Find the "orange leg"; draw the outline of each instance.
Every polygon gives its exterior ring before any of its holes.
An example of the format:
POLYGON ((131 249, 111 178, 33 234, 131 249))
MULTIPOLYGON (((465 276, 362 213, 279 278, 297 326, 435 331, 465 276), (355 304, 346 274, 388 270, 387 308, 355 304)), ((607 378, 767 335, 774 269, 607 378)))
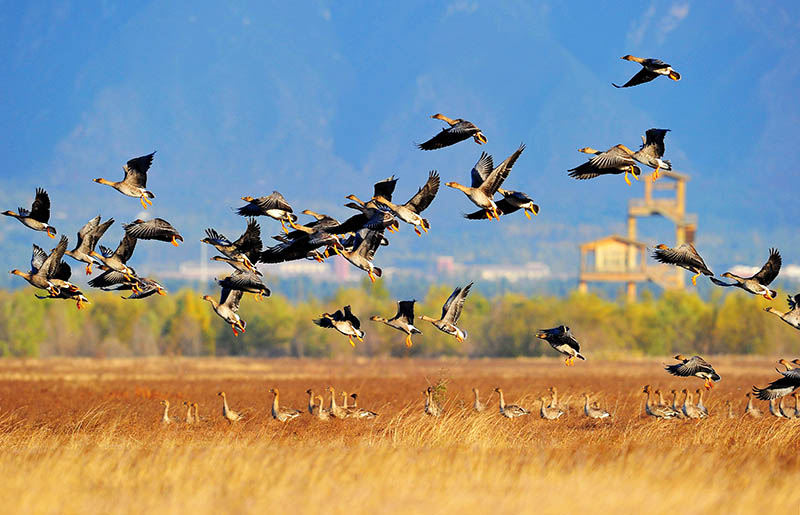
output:
POLYGON ((51 238, 54 239, 55 239, 55 235, 54 235, 50 232, 50 228, 48 227, 46 230, 47 235, 51 238))
POLYGON ((694 275, 693 275, 691 279, 693 285, 696 286, 697 284, 697 277, 702 274, 698 273, 694 275))
POLYGON ((376 280, 374 275, 372 271, 370 271, 372 270, 368 271, 368 275, 372 283, 373 281, 373 284, 376 280))
POLYGON ((146 202, 145 198, 143 195, 141 198, 140 196, 140 201, 143 208, 144 209, 146 210, 148 205, 146 202))
POLYGON ((410 348, 413 344, 410 333, 408 336, 407 334, 405 341, 405 345, 410 348))
POLYGON ((231 328, 232 326, 233 333, 235 337, 238 337, 239 333, 238 335, 236 324, 232 323, 231 324, 231 328))
POLYGON ((86 275, 90 275, 92 274, 92 270, 91 266, 92 266, 91 264, 87 264, 85 269, 85 273, 86 275))
POLYGON ((180 246, 179 245, 179 244, 174 236, 173 236, 171 240, 171 244, 176 247, 180 246))
POLYGON ((422 236, 422 234, 419 229, 419 228, 415 226, 414 229, 415 233, 420 237, 422 236))
POLYGON ((348 336, 349 342, 352 347, 355 347, 355 343, 352 338, 352 336, 348 336))

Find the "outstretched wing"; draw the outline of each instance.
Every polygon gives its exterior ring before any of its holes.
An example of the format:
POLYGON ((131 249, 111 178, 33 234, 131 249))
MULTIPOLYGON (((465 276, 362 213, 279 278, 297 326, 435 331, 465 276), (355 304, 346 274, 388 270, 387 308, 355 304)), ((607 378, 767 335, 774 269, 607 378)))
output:
POLYGON ((479 188, 489 176, 494 168, 493 157, 489 154, 483 151, 475 165, 471 171, 471 188, 479 188))
POLYGON ((704 261, 692 244, 687 243, 675 248, 659 249, 654 249, 653 258, 661 263, 674 265, 694 267, 707 275, 714 275, 707 267, 704 261))
POLYGON ((261 240, 260 226, 255 218, 250 218, 245 232, 233 244, 243 253, 248 254, 254 251, 261 252, 263 244, 261 240))
POLYGON ((645 131, 646 138, 641 148, 641 149, 648 148, 652 149, 653 155, 658 158, 662 158, 665 151, 664 139, 666 134, 671 129, 662 129, 652 128, 645 131))
POLYGON ((793 310, 800 306, 800 294, 796 294, 793 298, 791 296, 787 296, 787 300, 789 307, 790 310, 793 310))
POLYGON ((771 400, 782 397, 789 394, 797 388, 800 384, 800 378, 797 378, 789 376, 785 376, 772 382, 766 387, 762 389, 753 386, 753 391, 760 400, 771 400))
POLYGON ((470 131, 454 126, 452 127, 444 128, 437 135, 425 142, 417 145, 418 148, 422 150, 431 150, 443 148, 457 143, 466 140, 474 134, 474 131, 470 131))
POLYGON ((34 219, 40 222, 47 223, 50 217, 50 201, 48 193, 43 188, 37 188, 35 198, 33 202, 29 216, 34 219))
POLYGON ((33 248, 31 260, 31 273, 36 273, 40 269, 47 258, 46 252, 40 247, 34 244, 33 243, 33 248))
POLYGON ((402 319, 408 324, 413 325, 414 321, 414 310, 415 300, 408 301, 398 301, 398 310, 396 316, 391 320, 402 319))
POLYGON ((418 214, 424 210, 430 205, 437 194, 440 186, 440 177, 436 170, 429 172, 429 177, 426 183, 405 205, 405 206, 418 214))
POLYGON ((492 172, 486 179, 481 186, 481 190, 489 196, 493 196, 506 178, 507 178, 516 161, 525 149, 525 145, 521 144, 517 150, 497 167, 492 172))
POLYGON ((699 372, 704 372, 714 376, 719 377, 710 364, 698 356, 695 356, 684 362, 666 366, 665 368, 670 374, 683 377, 695 376, 699 372))
POLYGON ((350 305, 346 305, 344 308, 344 320, 349 322, 355 329, 360 330, 360 320, 352 313, 350 305))
POLYGON ((147 172, 151 166, 155 152, 155 150, 153 153, 135 158, 129 160, 124 167, 125 173, 124 181, 134 186, 145 188, 147 180, 147 172))
POLYGON ((227 288, 223 288, 221 292, 220 300, 219 305, 226 305, 234 313, 238 312, 239 306, 243 293, 241 290, 232 290, 227 288))
POLYGON ((390 201, 392 200, 392 196, 395 189, 396 185, 398 179, 393 176, 378 182, 374 184, 374 193, 373 197, 382 197, 390 201))
POLYGON ((751 278, 758 280, 759 283, 766 286, 770 284, 778 275, 781 267, 782 261, 781 257, 777 249, 772 248, 770 251, 770 255, 767 261, 760 271, 751 278))
POLYGON ((614 83, 611 84, 617 88, 625 88, 645 83, 653 80, 660 75, 645 68, 643 68, 629 80, 624 85, 620 86, 614 83))
POLYGON ((47 278, 53 278, 57 273, 63 256, 67 248, 68 240, 66 236, 62 236, 58 244, 47 257, 40 268, 40 270, 44 272, 47 278))
POLYGON ((446 310, 443 307, 443 314, 442 319, 453 324, 457 323, 463 308, 464 303, 473 283, 471 282, 462 289, 458 287, 453 293, 445 304, 446 310))

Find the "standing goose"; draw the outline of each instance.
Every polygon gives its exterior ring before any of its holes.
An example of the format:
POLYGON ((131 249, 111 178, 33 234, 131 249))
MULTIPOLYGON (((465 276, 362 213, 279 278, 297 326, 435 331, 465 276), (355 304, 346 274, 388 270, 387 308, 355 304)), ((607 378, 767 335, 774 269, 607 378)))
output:
POLYGON ((35 287, 47 291, 54 296, 58 296, 63 286, 66 290, 77 291, 77 287, 67 282, 64 277, 68 278, 71 273, 68 265, 61 260, 66 250, 68 241, 66 237, 62 236, 58 245, 48 255, 38 246, 34 244, 30 265, 32 269, 28 272, 23 272, 17 269, 11 270, 10 274, 20 276, 35 287))
POLYGON ((712 388, 715 381, 720 381, 721 377, 717 374, 711 365, 699 356, 694 356, 690 358, 678 353, 674 358, 680 361, 680 363, 666 366, 665 368, 670 374, 681 377, 687 377, 694 376, 704 380, 704 385, 707 390, 712 388))
POLYGON ((433 390, 431 386, 426 389, 421 393, 426 396, 424 411, 426 415, 437 417, 441 415, 442 411, 433 396, 433 390))
POLYGON ((572 335, 569 327, 563 325, 549 329, 542 329, 536 334, 537 338, 546 340, 551 346, 551 347, 567 357, 565 360, 565 366, 573 366, 575 357, 583 360, 587 360, 580 352, 580 346, 578 342, 572 335))
POLYGON ((766 307, 764 310, 777 316, 785 322, 796 329, 800 330, 800 294, 797 294, 793 297, 791 296, 787 296, 787 300, 789 307, 789 311, 782 313, 772 307, 766 307))
POLYGON ((443 306, 441 318, 437 320, 425 315, 420 315, 420 319, 431 323, 438 329, 455 337, 458 342, 463 342, 467 337, 467 332, 461 329, 456 326, 462 311, 467 296, 473 283, 472 281, 464 287, 457 287, 452 293, 443 306))
POLYGON ((195 423, 199 423, 203 421, 205 421, 205 417, 201 418, 199 414, 199 407, 198 403, 191 403, 192 406, 194 410, 194 417, 195 423))
POLYGON ((99 245, 100 253, 93 251, 88 254, 104 263, 101 269, 106 270, 114 270, 122 273, 128 278, 136 276, 135 271, 126 264, 133 254, 136 246, 137 239, 125 233, 117 248, 113 251, 105 246, 99 245))
POLYGON ((107 230, 114 222, 113 218, 106 221, 100 224, 100 214, 94 218, 88 221, 80 230, 77 235, 77 243, 75 249, 65 252, 65 255, 69 256, 79 261, 86 263, 85 271, 87 276, 92 274, 91 266, 96 263, 91 254, 94 250, 99 240, 107 230))
POLYGON ((189 401, 185 401, 184 400, 183 405, 187 407, 187 411, 185 419, 186 424, 194 424, 195 420, 193 414, 193 405, 194 404, 189 401))
POLYGON ((41 231, 46 232, 49 237, 54 239, 57 233, 56 229, 48 224, 50 216, 50 201, 48 193, 43 188, 37 188, 35 197, 30 210, 19 207, 17 213, 9 210, 3 212, 4 215, 16 218, 24 225, 36 231, 41 231))
POLYGON ((279 405, 279 390, 276 388, 272 388, 268 391, 274 395, 273 401, 271 409, 271 414, 273 418, 281 422, 285 422, 298 417, 301 415, 301 411, 296 409, 283 407, 279 405))
POLYGON ((598 407, 590 406, 590 396, 587 392, 583 394, 585 400, 584 405, 584 412, 586 416, 595 419, 609 418, 610 414, 606 411, 598 407))
POLYGON ((232 274, 218 281, 218 284, 224 289, 239 290, 246 293, 252 293, 255 297, 258 302, 264 297, 270 297, 271 291, 263 282, 259 276, 251 272, 236 271, 232 274))
POLYGON ((435 170, 430 172, 426 184, 408 201, 404 204, 398 205, 383 197, 379 196, 374 199, 377 203, 382 204, 388 208, 396 217, 404 222, 414 226, 414 230, 417 235, 421 236, 420 228, 427 233, 430 225, 428 220, 420 216, 421 212, 429 207, 438 192, 440 184, 440 176, 435 170))
POLYGON ((688 389, 684 388, 681 392, 685 395, 683 404, 682 409, 683 414, 688 418, 693 419, 697 419, 705 417, 705 414, 696 406, 692 402, 692 396, 688 389))
POLYGON ((547 420, 555 420, 564 414, 563 410, 556 406, 546 406, 547 402, 545 397, 540 397, 539 400, 541 404, 540 407, 540 417, 547 420))
POLYGON ((323 407, 323 396, 316 396, 317 402, 318 400, 318 405, 312 405, 311 410, 311 414, 315 416, 320 420, 329 420, 330 416, 330 412, 323 407))
POLYGON ((226 395, 224 391, 221 391, 217 394, 222 397, 223 403, 222 414, 223 418, 227 420, 229 424, 243 419, 244 417, 240 414, 235 411, 231 410, 228 405, 226 395))
POLYGON ((125 174, 124 179, 118 182, 114 182, 101 178, 93 179, 97 183, 107 185, 112 187, 124 195, 140 199, 142 206, 146 211, 148 204, 152 206, 151 198, 155 198, 154 194, 146 189, 147 177, 147 173, 152 164, 155 151, 150 154, 131 159, 123 167, 125 174))
POLYGON ((245 231, 236 241, 232 242, 223 235, 212 228, 208 228, 205 230, 207 237, 200 241, 213 246, 220 252, 230 259, 242 262, 247 269, 255 271, 255 262, 250 258, 260 255, 263 244, 261 240, 261 235, 260 226, 254 218, 250 218, 245 231))
POLYGON ((748 400, 745 410, 744 414, 751 417, 756 418, 760 418, 762 415, 761 411, 753 405, 753 397, 751 392, 746 392, 746 396, 748 400))
POLYGON ((646 414, 655 418, 664 419, 670 419, 678 417, 679 412, 666 406, 651 405, 650 401, 651 391, 650 385, 646 385, 642 391, 646 394, 645 409, 646 414))
POLYGON ((336 404, 335 399, 335 389, 331 386, 327 389, 330 394, 330 403, 329 412, 332 417, 342 419, 347 418, 347 414, 345 410, 341 407, 336 404))
POLYGON ((498 387, 494 389, 499 395, 499 413, 503 416, 507 418, 513 418, 523 416, 531 413, 526 409, 514 404, 506 404, 504 400, 503 390, 498 387))
POLYGON ((731 401, 726 399, 727 416, 730 420, 736 418, 736 415, 734 413, 731 401))
POLYGON ((517 150, 494 169, 492 157, 484 152, 481 156, 471 172, 471 186, 467 187, 455 182, 447 182, 446 186, 462 191, 475 205, 485 211, 488 219, 495 218, 499 220, 498 209, 493 197, 510 173, 516 161, 524 150, 526 145, 522 144, 517 150))
POLYGON ((590 147, 585 147, 578 150, 581 152, 595 155, 588 161, 575 168, 568 170, 570 177, 580 180, 585 180, 592 179, 601 175, 612 174, 624 174, 624 180, 630 187, 631 183, 628 177, 630 172, 637 181, 642 170, 635 163, 633 156, 634 152, 624 145, 618 144, 603 152, 594 149, 590 147))
MULTIPOLYGON (((498 214, 502 216, 510 214, 522 209, 529 220, 531 219, 530 213, 537 215, 540 209, 528 195, 523 192, 517 191, 505 190, 499 187, 498 192, 505 197, 495 202, 498 214)), ((484 209, 463 215, 465 219, 475 220, 483 220, 491 217, 492 213, 488 212, 484 209)))
POLYGON ((314 414, 315 401, 315 397, 313 389, 308 388, 305 393, 309 395, 308 406, 308 410, 309 414, 314 414))
POLYGON ((487 142, 487 138, 482 133, 480 129, 471 122, 461 119, 451 119, 442 114, 438 113, 431 116, 431 118, 441 120, 449 124, 449 127, 444 128, 435 136, 429 140, 421 144, 417 144, 417 147, 422 150, 432 150, 447 147, 465 140, 472 137, 477 144, 483 144, 487 142))
POLYGON ((178 241, 183 242, 183 238, 175 228, 170 223, 163 219, 159 218, 155 218, 147 221, 141 219, 137 219, 130 223, 123 225, 125 233, 139 240, 156 240, 170 243, 175 247, 179 246, 178 241))
POLYGON ((250 196, 241 197, 242 200, 248 202, 248 205, 242 207, 237 210, 238 214, 246 217, 267 216, 280 222, 281 226, 285 233, 289 232, 285 225, 287 222, 291 227, 296 228, 295 223, 298 217, 293 214, 293 210, 291 206, 281 194, 277 191, 273 191, 269 196, 254 198, 250 196))
POLYGON ((756 275, 747 278, 743 278, 729 272, 722 274, 722 277, 733 279, 735 282, 731 284, 723 282, 712 277, 710 281, 719 286, 728 287, 735 286, 756 295, 760 295, 769 300, 773 300, 777 296, 777 292, 768 288, 768 286, 778 275, 781 267, 782 261, 781 257, 777 249, 771 248, 768 260, 756 275))
POLYGON ((624 55, 621 59, 638 63, 642 66, 642 70, 637 73, 629 80, 624 85, 620 86, 614 83, 611 84, 617 88, 625 88, 649 82, 661 75, 666 76, 675 81, 679 81, 682 77, 678 72, 674 71, 670 65, 658 59, 652 58, 641 58, 630 55, 624 55))
POLYGON ((472 389, 474 395, 473 410, 477 412, 483 412, 486 408, 486 404, 480 401, 479 397, 479 393, 477 387, 472 389))
POLYGON ((691 278, 693 286, 696 286, 697 277, 702 274, 713 277, 714 273, 707 267, 703 259, 696 250, 692 243, 684 243, 677 247, 671 248, 663 244, 656 245, 652 258, 662 263, 679 266, 695 274, 691 278))
POLYGON ((669 129, 662 129, 652 128, 646 131, 646 138, 642 136, 642 145, 640 149, 633 153, 632 157, 640 163, 655 169, 650 179, 654 182, 658 179, 660 169, 668 170, 672 170, 671 161, 662 159, 665 149, 664 138, 669 129))
POLYGON ((374 418, 378 416, 377 413, 366 409, 362 407, 358 407, 358 396, 355 392, 349 395, 353 400, 353 405, 348 408, 346 397, 344 404, 346 410, 351 418, 374 418))
POLYGON ((683 412, 681 408, 681 407, 678 406, 677 402, 678 392, 675 388, 671 390, 672 398, 672 402, 670 406, 671 408, 677 412, 678 412, 678 418, 684 418, 683 412))
POLYGON ((342 334, 348 337, 350 345, 355 347, 354 336, 362 343, 365 333, 360 328, 360 320, 352 313, 350 305, 346 305, 343 309, 338 310, 332 314, 326 312, 322 314, 320 318, 313 320, 313 323, 323 328, 333 328, 342 334))
POLYGON ((406 333, 405 345, 410 348, 413 344, 411 337, 414 334, 423 334, 420 330, 414 326, 414 309, 415 299, 408 301, 399 301, 396 315, 390 319, 386 319, 376 315, 370 317, 370 320, 382 323, 399 331, 406 333))
POLYGON ((164 424, 170 424, 174 421, 173 420, 169 415, 169 410, 170 404, 168 400, 162 400, 161 399, 160 404, 164 406, 164 409, 161 421, 164 424))
POLYGON ((238 336, 239 332, 244 333, 246 328, 246 323, 238 314, 239 306, 243 293, 241 290, 233 290, 226 288, 222 288, 219 302, 215 301, 211 296, 205 295, 201 298, 211 303, 213 309, 217 315, 231 325, 235 337, 238 336))
POLYGON ((703 400, 703 394, 704 394, 703 390, 699 389, 695 389, 695 393, 698 397, 697 403, 696 405, 699 410, 705 415, 703 416, 708 416, 709 414, 707 407, 704 405, 703 400))

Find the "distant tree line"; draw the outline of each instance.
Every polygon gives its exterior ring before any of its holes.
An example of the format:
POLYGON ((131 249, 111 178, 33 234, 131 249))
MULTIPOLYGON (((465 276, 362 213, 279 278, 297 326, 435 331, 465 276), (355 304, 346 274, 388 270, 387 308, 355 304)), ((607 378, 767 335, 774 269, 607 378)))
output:
MULTIPOLYGON (((587 357, 617 358, 646 355, 667 355, 678 352, 778 355, 795 356, 800 333, 762 310, 769 301, 737 292, 714 292, 707 302, 692 291, 666 291, 658 297, 645 293, 638 302, 613 301, 575 292, 565 297, 533 296, 509 293, 489 299, 474 289, 466 303, 459 326, 469 331, 468 339, 461 344, 421 320, 416 324, 425 334, 415 336, 413 348, 405 348, 403 334, 368 319, 371 315, 394 316, 396 304, 380 281, 373 286, 368 281, 360 286, 339 290, 331 297, 292 303, 278 294, 257 303, 250 294, 244 297, 240 313, 248 323, 246 334, 234 337, 230 327, 217 317, 199 292, 185 289, 163 297, 156 296, 145 300, 124 300, 112 293, 92 292, 90 305, 78 312, 73 302, 36 299, 33 290, 0 291, 0 352, 4 356, 33 357, 64 356, 115 357, 165 355, 205 356, 226 355, 255 356, 335 357, 351 354, 366 356, 421 356, 507 357, 557 355, 546 343, 534 337, 536 330, 566 323, 580 341, 587 357), (310 321, 326 311, 331 312, 349 303, 366 331, 365 341, 353 349, 339 332, 318 328, 310 321)), ((442 304, 452 290, 450 286, 432 286, 424 299, 417 299, 416 312, 438 318, 442 304)), ((772 304, 782 310, 786 309, 783 295, 772 304)))

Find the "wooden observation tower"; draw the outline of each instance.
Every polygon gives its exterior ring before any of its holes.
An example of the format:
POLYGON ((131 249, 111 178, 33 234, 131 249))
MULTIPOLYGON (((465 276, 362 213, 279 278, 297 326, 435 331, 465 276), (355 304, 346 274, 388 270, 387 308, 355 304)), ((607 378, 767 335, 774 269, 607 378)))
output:
POLYGON ((682 269, 665 265, 652 265, 647 263, 647 251, 648 243, 637 241, 637 222, 639 218, 661 216, 671 221, 675 227, 675 245, 694 241, 697 223, 697 215, 685 213, 686 184, 690 176, 676 172, 662 170, 658 181, 654 183, 649 177, 643 178, 645 182, 644 198, 632 199, 628 203, 627 222, 628 236, 612 235, 580 245, 581 260, 579 278, 579 291, 588 292, 588 282, 623 282, 627 284, 627 296, 630 301, 635 301, 637 292, 636 283, 647 282, 654 282, 665 288, 683 288, 685 275, 682 269), (654 191, 665 191, 668 195, 653 197, 654 191))

